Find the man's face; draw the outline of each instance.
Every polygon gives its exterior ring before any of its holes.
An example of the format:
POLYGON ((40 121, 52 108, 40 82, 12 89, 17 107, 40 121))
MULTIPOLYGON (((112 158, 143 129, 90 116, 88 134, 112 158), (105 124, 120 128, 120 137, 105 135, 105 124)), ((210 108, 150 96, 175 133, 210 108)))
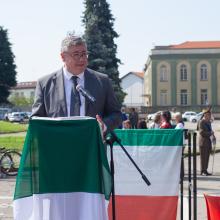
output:
POLYGON ((61 57, 65 65, 65 66, 70 73, 77 75, 83 72, 86 68, 88 63, 87 54, 87 50, 85 45, 83 44, 81 45, 72 46, 66 51, 61 53, 61 57))
POLYGON ((211 113, 207 112, 209 113, 205 113, 204 116, 205 120, 210 121, 211 117, 211 113))

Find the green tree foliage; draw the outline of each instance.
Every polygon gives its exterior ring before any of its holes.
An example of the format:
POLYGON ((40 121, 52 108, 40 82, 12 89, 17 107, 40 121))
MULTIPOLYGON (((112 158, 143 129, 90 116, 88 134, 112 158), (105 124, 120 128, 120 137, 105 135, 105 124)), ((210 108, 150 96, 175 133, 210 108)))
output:
POLYGON ((8 39, 7 32, 7 30, 4 30, 1 26, 0 28, 0 104, 2 104, 7 103, 7 99, 9 95, 10 91, 9 93, 10 88, 16 85, 16 66, 14 63, 14 56, 11 49, 11 45, 8 39))
POLYGON ((84 36, 87 43, 89 54, 89 63, 88 67, 94 70, 107 74, 112 81, 113 87, 117 97, 122 104, 125 94, 121 89, 119 75, 118 66, 121 62, 116 56, 117 50, 117 46, 114 42, 114 38, 118 38, 118 34, 115 32, 113 27, 114 23, 114 19, 109 8, 109 4, 104 0, 85 0, 84 2, 85 6, 85 10, 83 16, 83 23, 85 27, 85 32, 84 36))
POLYGON ((33 105, 34 99, 33 97, 29 98, 22 96, 17 97, 15 96, 10 96, 9 99, 10 103, 14 105, 16 107, 31 107, 33 105))

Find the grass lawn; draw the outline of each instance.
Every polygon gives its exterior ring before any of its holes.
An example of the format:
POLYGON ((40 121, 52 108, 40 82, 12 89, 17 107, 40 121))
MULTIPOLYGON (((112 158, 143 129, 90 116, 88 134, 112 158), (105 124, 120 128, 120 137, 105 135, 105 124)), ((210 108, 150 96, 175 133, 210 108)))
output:
POLYGON ((0 121, 0 134, 10 133, 19 132, 26 131, 28 126, 28 124, 10 123, 12 122, 10 122, 0 121))
POLYGON ((0 147, 4 147, 10 149, 15 149, 21 151, 22 151, 23 146, 25 137, 15 136, 6 136, 4 137, 0 137, 0 147))

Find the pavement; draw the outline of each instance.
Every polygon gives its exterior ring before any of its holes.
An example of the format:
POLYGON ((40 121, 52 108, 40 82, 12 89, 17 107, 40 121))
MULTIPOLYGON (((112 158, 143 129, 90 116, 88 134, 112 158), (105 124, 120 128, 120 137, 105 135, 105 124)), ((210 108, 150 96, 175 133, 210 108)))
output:
MULTIPOLYGON (((220 194, 220 153, 215 154, 215 160, 213 170, 213 175, 211 176, 203 176, 199 175, 200 171, 198 169, 197 188, 197 219, 200 220, 205 220, 207 219, 206 210, 206 206, 204 197, 204 193, 206 194, 213 195, 220 194)), ((12 208, 13 195, 14 191, 15 183, 15 177, 12 177, 8 178, 5 177, 0 179, 0 220, 9 220, 13 219, 12 208)), ((185 175, 184 186, 184 220, 188 219, 188 213, 187 209, 188 205, 188 187, 187 174, 185 175)), ((209 168, 210 166, 209 172, 211 172, 212 162, 213 156, 211 156, 210 161, 209 168)), ((200 157, 198 155, 197 157, 197 161, 198 167, 199 168, 200 157)), ((177 219, 179 220, 180 212, 179 206, 178 208, 178 215, 177 219)), ((187 159, 185 159, 185 164, 187 164, 187 159)), ((185 170, 187 170, 187 166, 185 166, 185 170)), ((192 215, 193 217, 193 212, 192 215)))
MULTIPOLYGON (((201 157, 197 156, 197 172, 198 176, 197 181, 197 220, 207 220, 206 210, 206 206, 204 196, 204 194, 215 195, 217 194, 220 195, 220 153, 216 153, 214 158, 213 175, 211 176, 200 176, 200 158, 201 157)), ((15 181, 16 181, 15 177, 10 177, 0 176, 0 220, 9 220, 13 219, 13 209, 12 204, 13 200, 13 196, 15 185, 15 181)), ((188 220, 188 186, 189 188, 187 177, 187 172, 188 168, 187 166, 188 162, 187 158, 184 159, 185 167, 184 192, 184 220, 188 220)), ((213 125, 214 130, 216 131, 217 143, 217 147, 220 147, 220 121, 216 121, 213 125)), ((211 155, 209 163, 209 172, 212 172, 213 155, 211 155)), ((192 129, 197 126, 194 124, 186 123, 186 128, 192 129)), ((178 208, 178 215, 177 220, 181 219, 180 218, 180 202, 178 208)), ((193 217, 193 212, 192 215, 193 217)))

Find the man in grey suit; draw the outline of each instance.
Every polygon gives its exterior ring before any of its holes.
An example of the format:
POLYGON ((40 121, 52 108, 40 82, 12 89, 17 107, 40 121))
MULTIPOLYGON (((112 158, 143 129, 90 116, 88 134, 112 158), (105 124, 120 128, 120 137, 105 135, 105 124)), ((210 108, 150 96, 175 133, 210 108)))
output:
POLYGON ((209 108, 208 110, 204 111, 203 117, 199 122, 198 126, 199 130, 199 143, 200 153, 201 171, 201 175, 205 175, 208 176, 212 174, 207 171, 208 168, 209 160, 212 148, 212 144, 211 137, 214 138, 215 138, 214 133, 212 129, 211 122, 210 123, 211 117, 211 113, 209 108))
POLYGON ((32 116, 47 117, 57 117, 80 116, 87 116, 96 117, 104 130, 117 128, 121 123, 121 117, 120 106, 116 98, 110 81, 107 75, 97 72, 87 68, 88 60, 87 49, 85 41, 80 37, 73 34, 69 34, 62 42, 61 49, 61 57, 64 64, 63 68, 38 80, 35 95, 35 99, 32 110, 32 116), (94 102, 85 97, 76 89, 76 85, 80 85, 80 87, 85 89, 97 100, 94 102))

